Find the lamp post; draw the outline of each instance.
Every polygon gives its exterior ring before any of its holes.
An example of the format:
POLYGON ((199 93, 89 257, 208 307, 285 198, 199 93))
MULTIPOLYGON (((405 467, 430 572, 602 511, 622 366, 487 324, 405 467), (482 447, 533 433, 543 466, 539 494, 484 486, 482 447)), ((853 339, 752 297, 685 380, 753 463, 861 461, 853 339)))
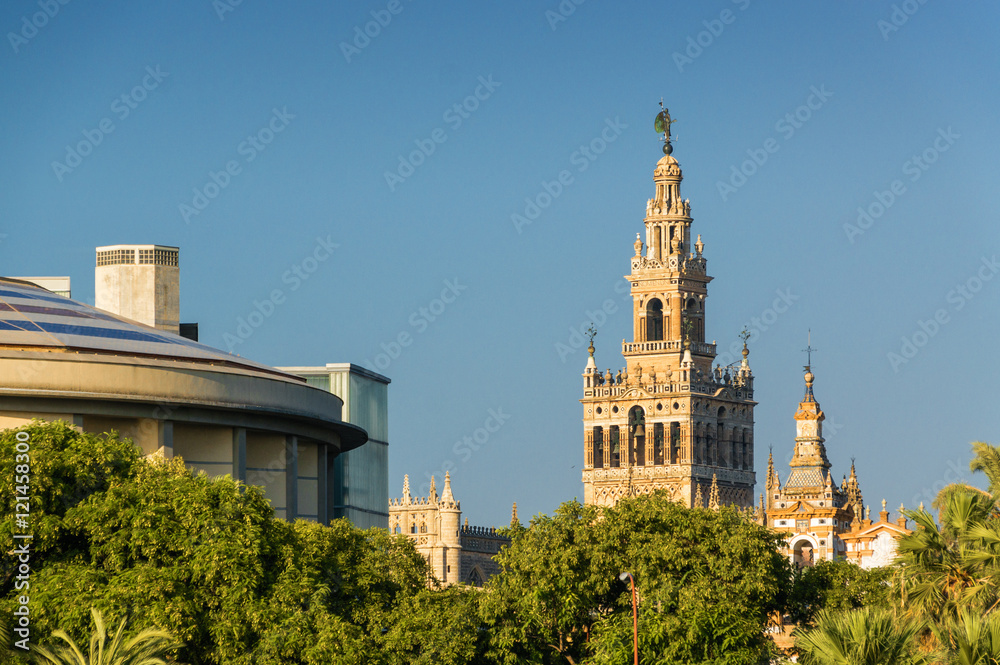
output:
POLYGON ((633 611, 634 645, 634 665, 639 665, 638 652, 638 639, 637 616, 637 598, 634 577, 628 572, 622 572, 619 576, 620 581, 630 580, 631 584, 633 611))

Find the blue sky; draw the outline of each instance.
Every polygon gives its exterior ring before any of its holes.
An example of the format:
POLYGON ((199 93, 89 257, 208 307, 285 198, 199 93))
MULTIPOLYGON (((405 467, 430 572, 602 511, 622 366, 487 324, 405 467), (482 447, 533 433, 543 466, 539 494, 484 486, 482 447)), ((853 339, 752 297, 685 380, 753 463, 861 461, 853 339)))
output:
POLYGON ((503 524, 515 500, 522 518, 581 495, 583 350, 572 350, 573 333, 611 300, 596 341, 599 367, 622 367, 619 340, 631 336, 629 304, 618 288, 642 222, 660 145, 651 125, 662 95, 676 120, 674 145, 712 276, 705 334, 726 349, 745 325, 756 329, 749 358, 756 375, 756 463, 762 480, 769 446, 786 476, 808 329, 812 329, 817 396, 827 415, 828 452, 838 479, 855 459, 867 502, 929 502, 938 486, 968 474, 969 441, 997 441, 996 330, 1000 326, 996 166, 1000 8, 988 3, 886 2, 765 3, 759 0, 670 3, 619 2, 433 3, 411 0, 340 3, 189 0, 155 3, 13 0, 0 7, 0 84, 6 96, 0 115, 0 273, 72 276, 75 298, 93 303, 94 246, 119 243, 156 243, 181 246, 182 320, 200 322, 202 341, 272 365, 367 364, 390 377, 390 481, 395 495, 408 472, 416 489, 451 463, 455 493, 472 523, 503 524), (277 290, 282 301, 245 340, 238 325, 277 290), (504 422, 474 449, 459 443, 485 426, 492 413, 504 422), (514 224, 512 215, 526 215, 527 199, 543 204, 530 224, 514 224))

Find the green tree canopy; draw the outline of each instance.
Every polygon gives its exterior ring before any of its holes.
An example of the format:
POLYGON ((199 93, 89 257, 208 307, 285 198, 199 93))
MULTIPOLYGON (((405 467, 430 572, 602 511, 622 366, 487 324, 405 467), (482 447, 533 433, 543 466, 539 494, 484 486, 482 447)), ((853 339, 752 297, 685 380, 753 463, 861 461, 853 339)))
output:
MULTIPOLYGON (((362 531, 341 520, 331 526, 276 520, 261 490, 224 478, 194 475, 178 460, 143 460, 129 440, 83 434, 62 423, 26 426, 31 440, 31 524, 39 544, 32 556, 31 598, 33 642, 60 629, 80 643, 90 638, 90 607, 96 607, 113 624, 130 618, 137 628, 163 628, 186 644, 176 655, 183 663, 256 664, 382 663, 384 636, 395 620, 397 605, 424 590, 428 576, 426 563, 405 538, 376 529, 362 531)), ((0 506, 13 513, 14 430, 0 432, 0 506)), ((6 558, 2 578, 2 606, 9 613, 18 594, 13 587, 13 564, 6 558)), ((10 533, 9 519, 2 526, 10 533)))
POLYGON ((867 570, 849 561, 824 561, 817 562, 814 566, 796 567, 793 571, 793 578, 788 600, 788 612, 791 622, 802 625, 811 624, 819 611, 825 609, 836 612, 865 607, 887 607, 892 593, 892 581, 895 571, 892 567, 876 568, 867 570))
POLYGON ((483 609, 493 627, 492 653, 499 662, 566 663, 628 663, 632 653, 631 589, 617 577, 623 570, 633 573, 640 593, 640 652, 645 662, 725 663, 756 663, 768 654, 771 645, 763 633, 769 616, 781 607, 790 567, 777 550, 779 537, 730 508, 717 511, 684 508, 661 494, 620 501, 614 508, 604 509, 572 502, 564 503, 553 516, 537 516, 527 529, 512 529, 512 543, 498 557, 504 572, 488 584, 483 609))

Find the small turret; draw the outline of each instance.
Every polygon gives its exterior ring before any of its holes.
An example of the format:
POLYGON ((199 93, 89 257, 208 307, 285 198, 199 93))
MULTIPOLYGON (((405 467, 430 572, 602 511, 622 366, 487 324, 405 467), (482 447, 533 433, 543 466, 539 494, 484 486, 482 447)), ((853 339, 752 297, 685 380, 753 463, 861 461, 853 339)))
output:
POLYGON ((704 501, 701 489, 700 483, 696 482, 696 491, 694 499, 693 507, 701 508, 704 507, 704 501))
POLYGON ((510 522, 511 527, 519 526, 520 524, 518 517, 517 508, 517 504, 518 503, 514 502, 512 508, 511 524, 510 522))
POLYGON ((454 504, 456 503, 452 492, 450 477, 450 472, 446 472, 444 487, 441 499, 441 503, 454 504))

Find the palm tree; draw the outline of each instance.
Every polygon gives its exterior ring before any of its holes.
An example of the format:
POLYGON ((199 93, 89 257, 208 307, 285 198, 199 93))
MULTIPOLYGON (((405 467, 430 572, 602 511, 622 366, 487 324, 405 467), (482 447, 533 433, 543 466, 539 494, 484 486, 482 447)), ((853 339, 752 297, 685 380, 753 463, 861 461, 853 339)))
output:
POLYGON ((976 440, 972 445, 975 456, 970 463, 970 469, 975 472, 980 471, 986 475, 990 483, 988 490, 995 500, 1000 500, 1000 447, 976 440))
POLYGON ((124 635, 127 622, 123 620, 109 643, 103 616, 99 610, 92 608, 91 612, 95 625, 95 630, 90 639, 89 652, 87 656, 65 631, 59 629, 53 633, 53 637, 60 639, 67 645, 51 648, 37 647, 33 649, 39 663, 46 665, 167 665, 166 653, 182 645, 169 632, 152 628, 144 630, 126 642, 124 635))
POLYGON ((972 491, 955 491, 943 502, 939 526, 930 514, 924 511, 909 512, 909 516, 916 522, 916 528, 913 533, 901 539, 898 546, 903 604, 911 614, 935 622, 956 618, 963 609, 985 612, 993 608, 1000 599, 996 582, 1000 551, 1000 524, 992 518, 994 498, 972 491))
MULTIPOLYGON (((910 614, 933 622, 957 621, 962 611, 969 610, 989 613, 1000 603, 1000 593, 996 581, 1000 571, 1000 515, 997 511, 998 496, 963 484, 952 484, 940 492, 935 502, 940 511, 938 524, 928 512, 921 510, 907 513, 918 527, 898 543, 902 603, 910 614)), ((989 478, 991 490, 1000 488, 1000 448, 981 442, 974 442, 973 447, 976 454, 970 465, 971 469, 984 471, 989 478)))
POLYGON ((823 610, 817 614, 815 628, 804 632, 795 631, 795 649, 801 653, 799 661, 805 665, 922 665, 929 662, 918 650, 917 638, 923 626, 919 622, 900 620, 890 611, 882 608, 865 607, 847 612, 834 612, 823 610))
POLYGON ((1000 660, 1000 614, 994 614, 985 618, 971 612, 962 612, 957 620, 948 622, 944 627, 934 627, 934 633, 940 644, 944 647, 943 662, 953 665, 996 665, 1000 660))

